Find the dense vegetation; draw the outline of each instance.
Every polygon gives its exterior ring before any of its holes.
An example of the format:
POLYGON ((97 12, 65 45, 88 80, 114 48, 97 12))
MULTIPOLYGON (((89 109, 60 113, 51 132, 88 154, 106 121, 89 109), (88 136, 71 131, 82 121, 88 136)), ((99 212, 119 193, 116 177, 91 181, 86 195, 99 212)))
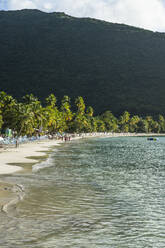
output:
POLYGON ((70 102, 70 98, 68 96, 64 96, 62 100, 59 108, 57 107, 56 98, 54 94, 50 94, 45 100, 45 106, 43 107, 40 101, 33 94, 23 96, 22 102, 19 102, 11 96, 6 94, 5 92, 0 92, 0 128, 2 133, 7 129, 12 129, 14 134, 17 136, 26 135, 30 136, 48 133, 53 134, 59 132, 61 133, 66 132, 70 133, 77 132, 75 133, 90 132, 106 132, 104 131, 113 132, 154 132, 161 133, 165 132, 165 118, 161 115, 159 115, 159 119, 155 120, 150 116, 145 117, 147 118, 142 118, 137 115, 131 116, 129 112, 125 111, 118 119, 110 112, 112 111, 107 111, 99 116, 94 116, 94 109, 90 106, 86 108, 84 101, 82 97, 77 97, 75 100, 75 105, 76 111, 73 113, 70 102))
POLYGON ((75 18, 68 16, 63 13, 46 13, 36 10, 24 10, 20 11, 0 11, 0 90, 12 95, 19 100, 24 95, 32 93, 38 97, 43 101, 46 96, 54 92, 60 101, 64 95, 68 95, 73 99, 80 94, 88 104, 94 106, 97 114, 101 114, 110 108, 115 115, 119 116, 124 110, 141 115, 152 115, 165 114, 165 72, 164 68, 165 62, 165 34, 156 33, 129 26, 109 23, 89 18, 75 18))

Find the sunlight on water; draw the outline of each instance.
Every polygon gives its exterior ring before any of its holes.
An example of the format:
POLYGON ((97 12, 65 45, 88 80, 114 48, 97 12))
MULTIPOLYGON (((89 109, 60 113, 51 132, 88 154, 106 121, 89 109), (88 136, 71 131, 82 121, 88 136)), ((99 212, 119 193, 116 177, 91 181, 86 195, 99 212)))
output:
POLYGON ((164 248, 165 240, 165 144, 165 138, 161 137, 158 141, 149 141, 145 138, 121 137, 123 138, 91 139, 83 141, 75 141, 70 144, 64 144, 56 149, 47 162, 43 162, 43 166, 37 165, 32 173, 19 175, 5 176, 0 178, 13 182, 17 182, 25 186, 26 192, 25 198, 17 206, 17 213, 7 215, 3 213, 0 214, 0 248, 12 247, 19 248, 55 248, 63 247, 72 248, 101 248, 99 247, 107 248, 111 247, 116 248, 135 248, 149 247, 164 248))

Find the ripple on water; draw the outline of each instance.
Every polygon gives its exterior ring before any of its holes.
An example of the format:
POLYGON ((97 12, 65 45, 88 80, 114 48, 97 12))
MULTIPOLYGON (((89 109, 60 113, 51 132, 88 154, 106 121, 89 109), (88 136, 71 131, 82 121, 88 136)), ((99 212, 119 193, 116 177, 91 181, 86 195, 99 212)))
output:
POLYGON ((52 248, 56 247, 81 248, 98 248, 103 247, 107 248, 111 247, 118 248, 135 248, 149 247, 164 248, 165 240, 165 156, 165 138, 161 137, 158 142, 149 142, 144 138, 122 137, 124 138, 98 139, 89 139, 85 141, 76 141, 70 144, 65 144, 59 148, 47 161, 37 165, 31 174, 19 176, 13 174, 10 179, 15 180, 24 185, 27 193, 24 199, 17 206, 18 216, 10 218, 4 215, 0 223, 0 247, 4 248, 11 247, 52 248), (6 226, 8 226, 8 230, 6 233, 6 226))

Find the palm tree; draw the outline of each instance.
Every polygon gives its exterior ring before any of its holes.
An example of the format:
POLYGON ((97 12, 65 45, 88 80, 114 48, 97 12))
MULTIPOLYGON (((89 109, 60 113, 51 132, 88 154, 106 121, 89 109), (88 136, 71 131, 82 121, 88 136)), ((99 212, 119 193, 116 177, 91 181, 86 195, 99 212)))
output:
POLYGON ((33 121, 33 125, 35 130, 39 130, 43 129, 44 125, 45 127, 45 122, 46 122, 44 114, 44 110, 42 106, 40 101, 32 94, 28 95, 25 95, 23 98, 23 99, 25 103, 28 107, 29 113, 31 112, 31 117, 32 115, 34 119, 33 121))
POLYGON ((61 108, 60 108, 63 121, 63 127, 64 131, 68 131, 70 128, 71 122, 73 118, 73 114, 71 110, 70 99, 68 96, 64 96, 61 102, 61 108))
POLYGON ((18 136, 22 135, 26 135, 31 136, 33 135, 35 131, 35 127, 34 123, 35 121, 33 112, 31 110, 31 106, 28 104, 24 104, 20 103, 19 105, 18 103, 17 110, 15 115, 15 119, 13 123, 14 128, 18 135, 18 136))
POLYGON ((12 122, 14 115, 14 110, 17 104, 17 102, 12 96, 8 95, 4 92, 2 92, 4 91, 0 92, 0 109, 3 121, 3 129, 8 128, 6 127, 11 128, 12 124, 12 122))
POLYGON ((46 99, 45 98, 47 106, 55 107, 57 100, 54 94, 50 94, 46 99))

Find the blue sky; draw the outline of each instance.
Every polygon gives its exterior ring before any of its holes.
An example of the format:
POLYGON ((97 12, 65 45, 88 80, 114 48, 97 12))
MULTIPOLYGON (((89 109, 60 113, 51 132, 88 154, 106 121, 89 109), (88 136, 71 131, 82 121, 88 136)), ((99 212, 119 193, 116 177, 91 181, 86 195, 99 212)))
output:
POLYGON ((8 5, 8 1, 6 0, 0 0, 0 10, 3 9, 7 9, 8 8, 7 3, 8 5))
POLYGON ((90 17, 118 23, 123 23, 155 31, 160 31, 165 32, 165 5, 164 0, 0 0, 0 9, 9 10, 26 9, 39 9, 48 12, 52 12, 57 11, 64 12, 70 15, 78 17, 90 17))

